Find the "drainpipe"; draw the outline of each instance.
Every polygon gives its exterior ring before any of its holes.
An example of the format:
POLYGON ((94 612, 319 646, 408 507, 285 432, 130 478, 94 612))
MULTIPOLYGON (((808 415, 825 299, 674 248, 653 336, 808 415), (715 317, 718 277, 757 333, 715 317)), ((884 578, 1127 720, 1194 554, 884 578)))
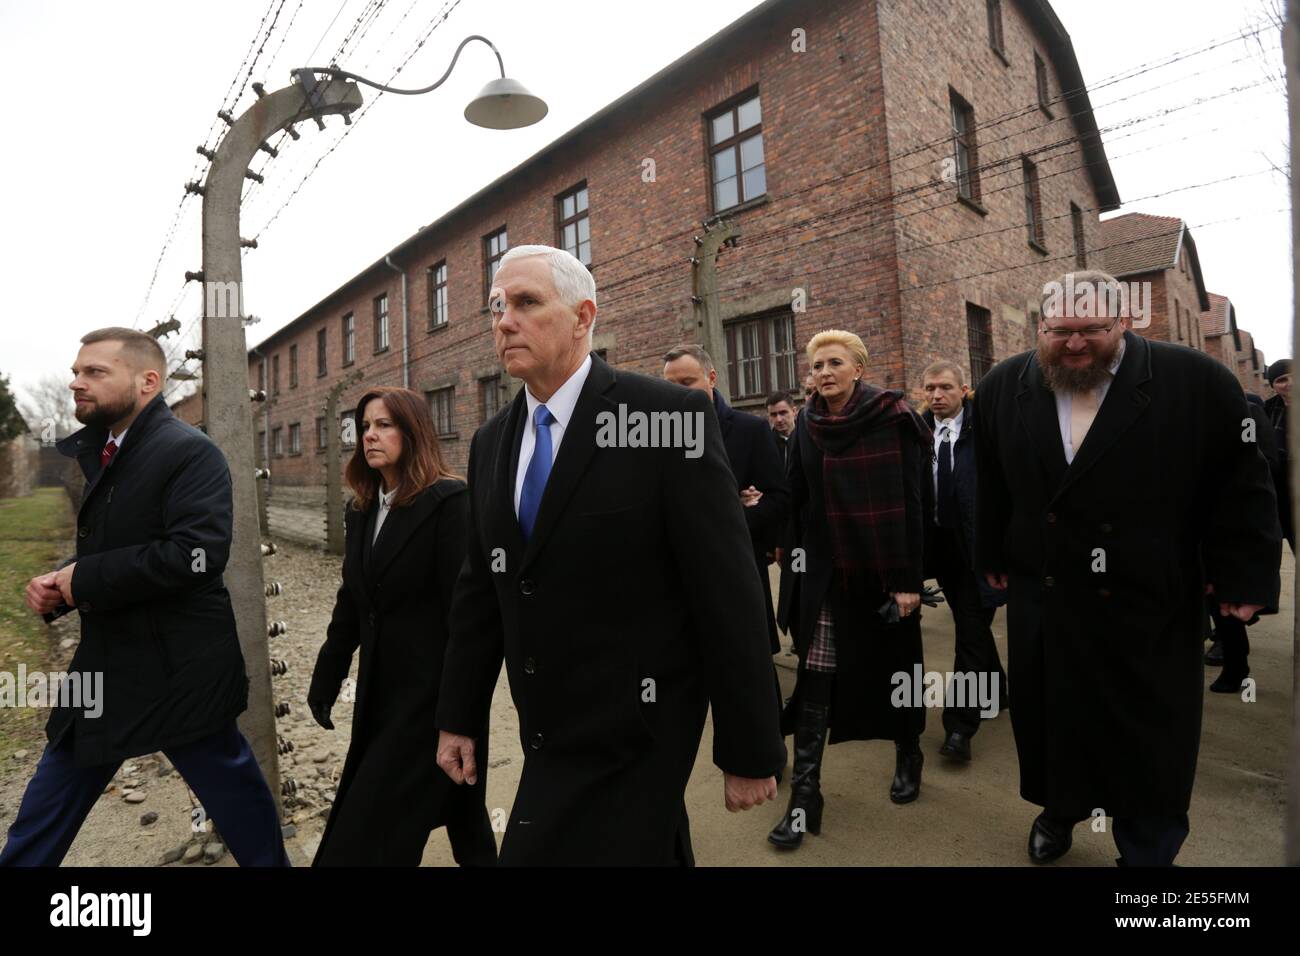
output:
POLYGON ((409 388, 410 355, 409 350, 409 326, 407 284, 407 276, 404 270, 393 263, 390 255, 386 255, 384 261, 389 268, 401 275, 402 305, 402 380, 404 388, 409 388))

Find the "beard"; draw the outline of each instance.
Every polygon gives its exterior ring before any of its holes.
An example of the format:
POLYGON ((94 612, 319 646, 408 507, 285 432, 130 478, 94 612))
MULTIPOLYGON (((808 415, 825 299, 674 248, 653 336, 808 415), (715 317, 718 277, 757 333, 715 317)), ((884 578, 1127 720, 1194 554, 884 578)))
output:
POLYGON ((136 411, 137 401, 135 395, 113 401, 96 401, 86 409, 76 408, 74 414, 78 421, 87 426, 99 426, 107 428, 127 417, 136 411))
POLYGON ((1122 339, 1117 339, 1112 343, 1090 350, 1092 363, 1082 367, 1069 367, 1060 363, 1060 353, 1053 354, 1042 340, 1038 347, 1038 360, 1046 386, 1054 392, 1067 393, 1080 393, 1094 390, 1110 377, 1109 367, 1114 360, 1122 339))

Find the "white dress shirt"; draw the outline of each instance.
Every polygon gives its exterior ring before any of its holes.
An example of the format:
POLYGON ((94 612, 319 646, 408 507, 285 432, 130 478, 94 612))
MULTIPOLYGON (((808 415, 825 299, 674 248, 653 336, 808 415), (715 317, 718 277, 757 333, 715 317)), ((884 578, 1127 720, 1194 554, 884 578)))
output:
POLYGON ((105 447, 110 443, 114 444, 118 446, 118 451, 120 451, 125 435, 129 430, 129 426, 118 435, 114 437, 110 431, 105 447))
MULTIPOLYGON (((1058 417, 1058 423, 1067 464, 1071 464, 1076 454, 1072 441, 1072 398, 1071 393, 1064 391, 1054 391, 1058 417)), ((1109 375, 1099 386, 1098 403, 1098 415, 1113 380, 1122 362, 1126 349, 1126 342, 1122 338, 1115 358, 1108 369, 1109 375)))
MULTIPOLYGON (((932 474, 935 502, 935 519, 938 519, 938 463, 941 445, 944 440, 950 443, 950 453, 955 449, 955 445, 959 437, 964 417, 964 405, 962 405, 954 418, 940 420, 936 415, 934 431, 934 460, 932 464, 932 474), (941 440, 941 434, 946 435, 941 440), (945 425, 948 431, 945 434, 945 425)), ((955 454, 950 458, 955 470, 955 454)))
POLYGON ((391 508, 391 503, 395 494, 396 488, 388 492, 380 492, 379 497, 379 505, 372 540, 372 546, 377 539, 385 519, 391 508))
POLYGON ((526 422, 521 444, 514 491, 514 509, 517 517, 525 475, 536 445, 536 434, 535 413, 538 406, 545 404, 553 419, 549 427, 552 444, 552 465, 555 460, 581 391, 592 365, 591 357, 589 353, 581 366, 566 380, 546 402, 539 401, 525 385, 526 407, 526 422))

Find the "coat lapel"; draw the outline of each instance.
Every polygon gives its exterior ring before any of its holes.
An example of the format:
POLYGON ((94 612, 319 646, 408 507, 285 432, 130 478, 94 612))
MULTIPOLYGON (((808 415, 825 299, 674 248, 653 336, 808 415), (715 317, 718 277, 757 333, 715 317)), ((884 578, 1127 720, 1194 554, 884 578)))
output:
MULTIPOLYGON (((596 417, 601 411, 612 410, 613 406, 602 394, 614 384, 615 376, 609 366, 594 355, 592 365, 564 434, 555 462, 548 478, 540 505, 536 524, 527 545, 521 567, 526 567, 540 550, 558 521, 596 450, 596 417)), ((513 501, 509 512, 513 517, 513 501)))
POLYGON ((490 550, 502 546, 507 554, 507 567, 516 568, 524 549, 524 543, 514 508, 514 490, 522 436, 526 415, 526 397, 521 387, 496 436, 495 468, 489 493, 489 506, 482 518, 485 538, 482 544, 490 550))
POLYGON ((1036 353, 1032 352, 1028 357, 1020 377, 1020 388, 1016 396, 1022 421, 1030 437, 1030 444, 1038 455, 1048 478, 1048 488, 1059 489, 1067 468, 1054 393, 1044 384, 1036 353))
POLYGON ((1144 385, 1151 379, 1150 350, 1145 340, 1131 332, 1125 332, 1125 355, 1095 419, 1056 492, 1057 497, 1063 493, 1096 463, 1149 406, 1150 398, 1144 385))
POLYGON ((386 518, 374 545, 371 561, 371 580, 377 581, 416 531, 434 512, 438 504, 444 497, 444 490, 431 486, 407 507, 392 510, 386 518))

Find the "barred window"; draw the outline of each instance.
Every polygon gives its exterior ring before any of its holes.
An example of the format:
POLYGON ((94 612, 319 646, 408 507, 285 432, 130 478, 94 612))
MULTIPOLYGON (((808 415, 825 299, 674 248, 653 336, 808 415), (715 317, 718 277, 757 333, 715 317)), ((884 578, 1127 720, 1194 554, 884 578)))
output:
POLYGON ((724 329, 728 376, 733 399, 742 399, 763 396, 777 390, 790 390, 795 387, 797 350, 794 337, 794 315, 787 308, 771 313, 736 320, 727 324, 724 329))
POLYGON ((454 387, 445 387, 428 392, 427 396, 436 431, 439 437, 455 433, 454 400, 454 387))
POLYGON ((990 311, 973 303, 967 302, 966 309, 969 361, 971 372, 971 385, 975 386, 994 364, 990 311))
POLYGON ((959 196, 978 203, 981 195, 974 110, 963 98, 954 91, 950 90, 950 102, 953 136, 954 164, 959 196))

